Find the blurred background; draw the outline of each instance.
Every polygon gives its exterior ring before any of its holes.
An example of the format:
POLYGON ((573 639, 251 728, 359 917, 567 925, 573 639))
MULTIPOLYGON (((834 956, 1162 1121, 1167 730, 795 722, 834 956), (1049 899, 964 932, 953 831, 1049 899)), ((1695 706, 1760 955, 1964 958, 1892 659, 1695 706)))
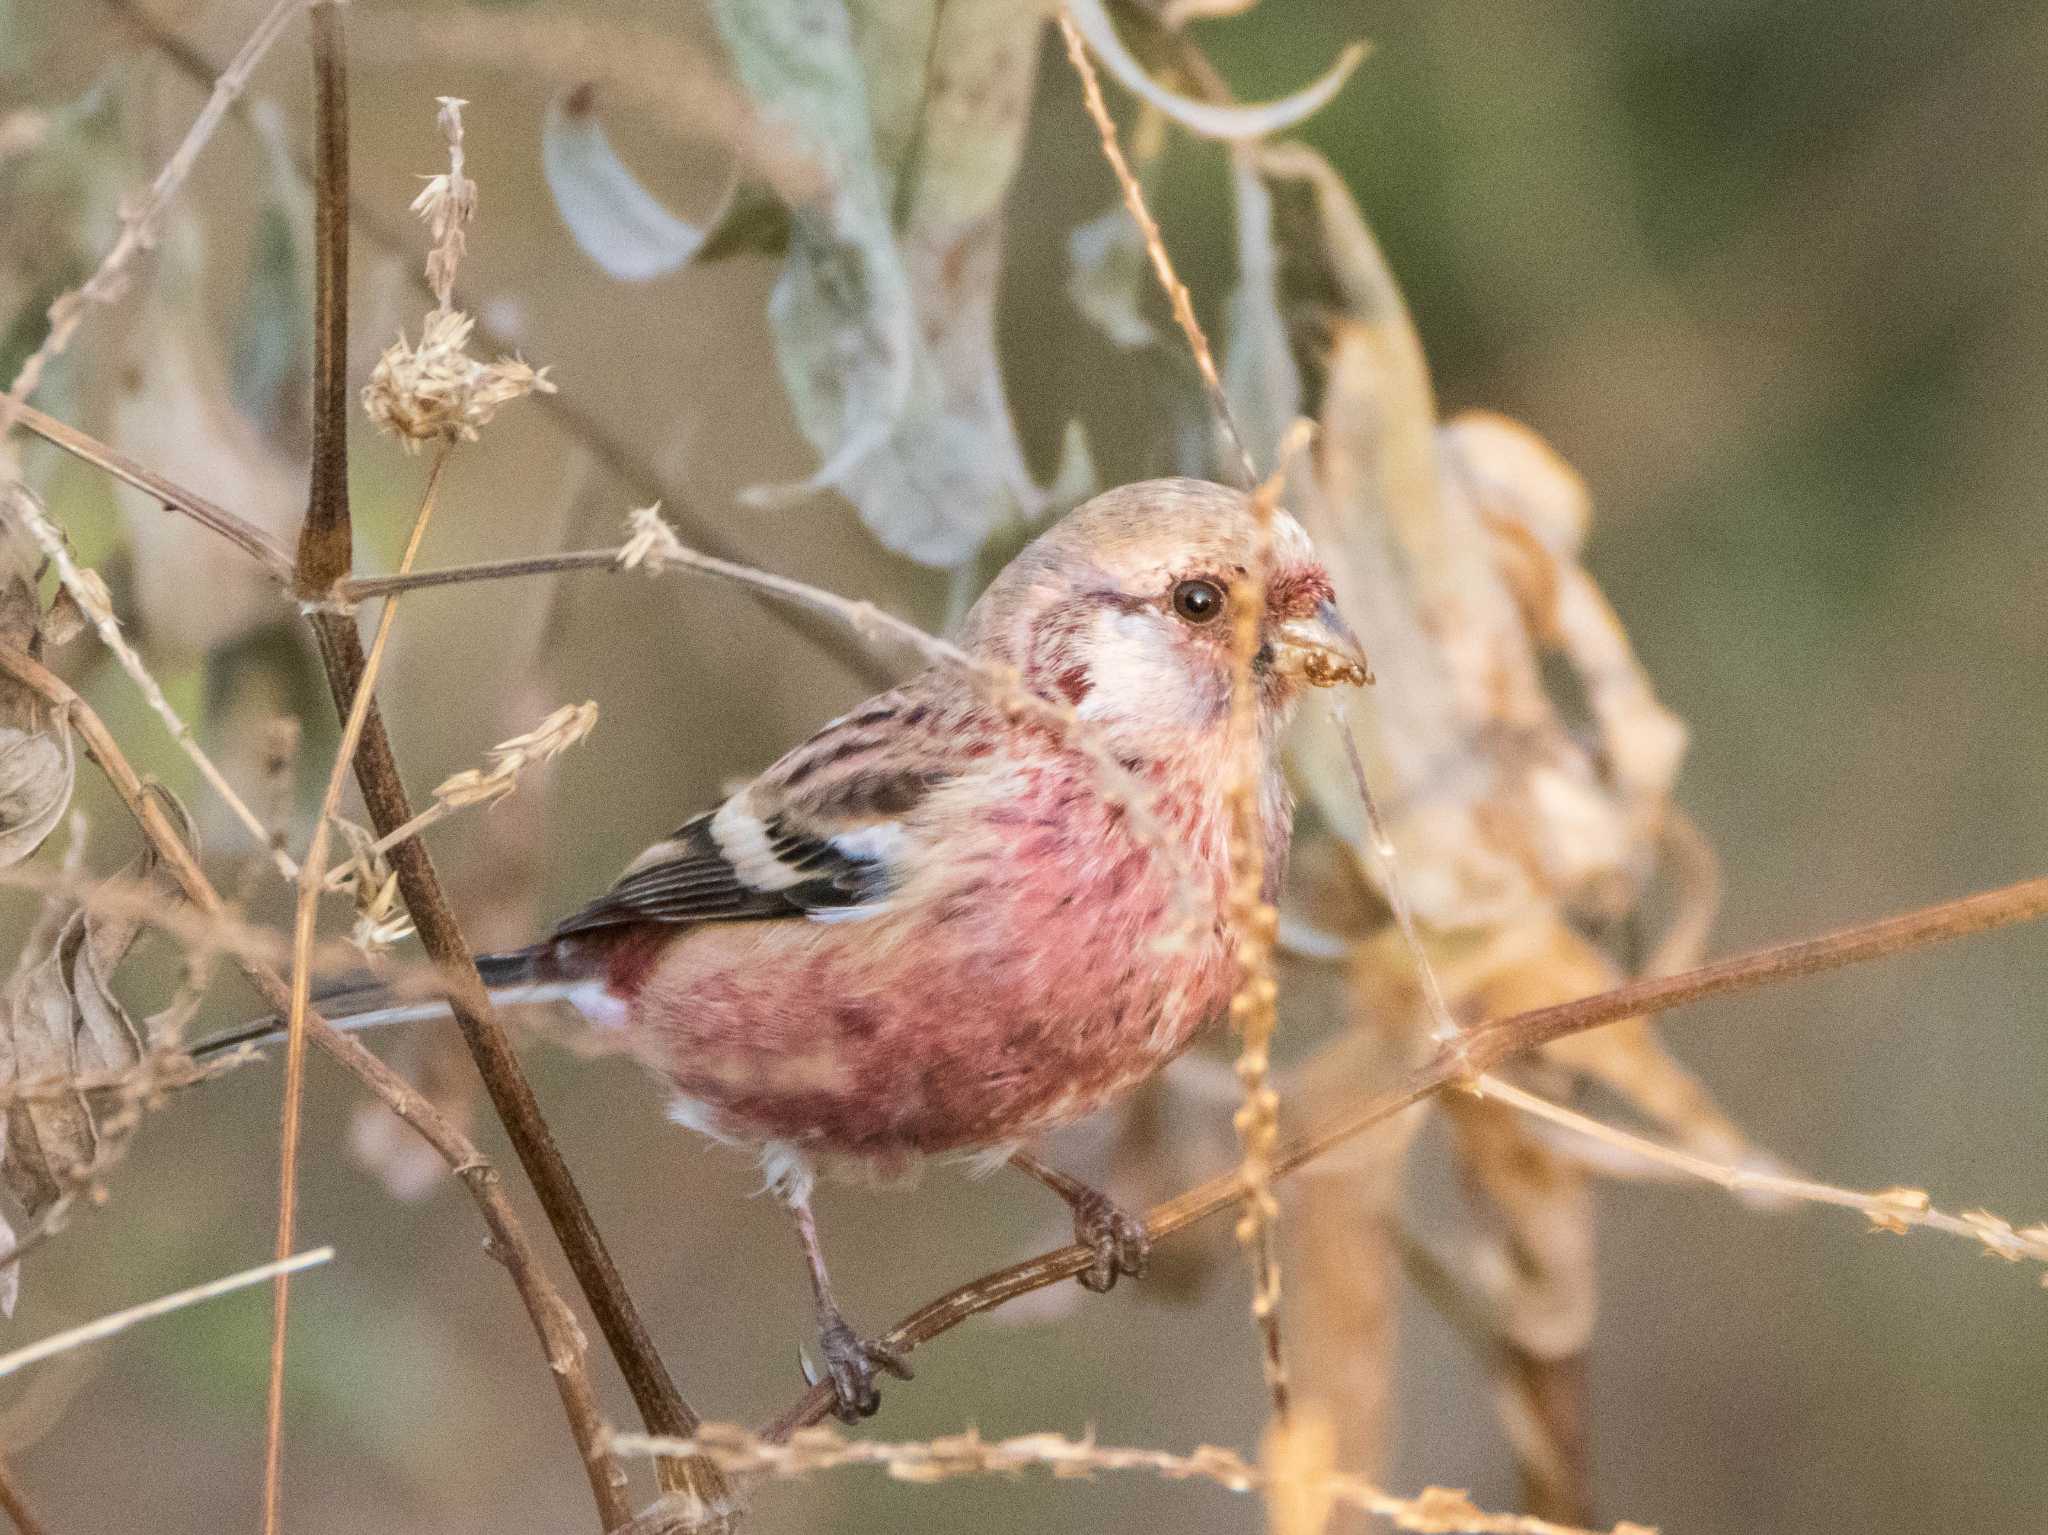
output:
MULTIPOLYGON (((1691 728, 1679 795, 1725 863, 1718 953, 1897 910, 2048 870, 2048 12, 1890 1, 1768 7, 1750 0, 1271 0, 1191 33, 1247 99, 1309 80, 1349 39, 1374 54, 1303 134, 1340 169, 1384 247, 1420 330, 1443 411, 1497 409, 1530 424, 1586 477, 1596 507, 1588 557, 1665 702, 1691 728)), ((1830 1211, 1755 1212, 1701 1186, 1601 1186, 1589 1436, 1597 1512, 1675 1530, 2037 1528, 2048 1505, 2048 1305, 2031 1270, 1830 1211)), ((425 308, 408 277, 426 239, 404 214, 443 154, 433 98, 466 97, 470 172, 482 188, 461 286, 482 318, 558 383, 563 401, 633 447, 697 518, 770 567, 939 624, 948 579, 883 550, 830 496, 757 510, 737 492, 816 467, 792 420, 764 317, 779 262, 750 252, 625 285, 575 246, 542 178, 545 107, 623 37, 651 33, 719 69, 717 39, 694 5, 594 3, 349 6, 356 195, 402 242, 395 253, 358 233, 356 376, 425 308)), ((869 690, 843 665, 722 588, 593 576, 493 585, 414 598, 399 623, 382 694, 418 795, 560 703, 597 699, 603 719, 542 792, 450 822, 434 844, 480 943, 510 942, 595 889, 660 833, 869 690)), ((290 1528, 460 1532, 587 1527, 588 1495, 523 1318, 466 1200, 445 1184, 402 1202, 348 1154, 356 1091, 325 1061, 310 1068, 300 1229, 340 1259, 294 1287, 286 1474, 290 1528)), ((2024 930, 1691 1012, 1664 1031, 1763 1148, 1850 1187, 1925 1186, 1943 1208, 2048 1215, 2048 938, 2024 930)), ((306 143, 310 71, 302 25, 263 63, 251 95, 278 110, 279 141, 232 121, 192 179, 183 223, 119 311, 92 316, 43 405, 287 533, 298 515, 304 407, 296 405, 295 300, 264 295, 264 238, 289 239, 280 155, 306 143), (263 446, 230 453, 206 367, 262 422, 263 446)), ((743 1158, 707 1149, 663 1120, 656 1090, 633 1067, 538 1046, 527 1057, 559 1139, 686 1393, 709 1417, 758 1422, 798 1386, 809 1300, 789 1230, 743 1158)), ((0 1413, 18 1477, 54 1530, 250 1528, 257 1521, 268 1308, 258 1291, 147 1326, 20 1391, 0 1413)), ((1092 1430, 1106 1443, 1252 1445, 1263 1422, 1241 1262, 1223 1260, 1194 1294, 1141 1284, 1026 1319, 980 1318, 918 1354, 872 1432, 1092 1430)), ((261 13, 253 0, 146 5, 0 0, 0 112, 73 110, 113 148, 80 171, 32 155, 1 165, 7 378, 35 337, 34 315, 106 242, 115 192, 141 185, 204 92, 177 66, 173 44, 219 66, 261 13)), ((243 1069, 155 1113, 106 1191, 27 1266, 10 1345, 268 1256, 273 1233, 278 1071, 243 1069)), ((1052 37, 1013 195, 998 319, 1005 380, 1033 469, 1050 481, 1069 419, 1087 426, 1105 483, 1173 463, 1175 423, 1147 404, 1183 371, 1167 348, 1119 350, 1068 299, 1067 235, 1114 196, 1052 37)), ((102 476, 35 458, 51 509, 89 559, 128 575, 115 591, 173 695, 245 774, 257 720, 275 709, 308 721, 300 772, 300 836, 334 739, 324 700, 294 640, 233 617, 228 555, 178 524, 160 535, 187 550, 175 593, 150 594, 178 550, 136 548, 102 476)), ((1255 1506, 1198 1484, 1036 1479, 904 1488, 866 1472, 762 1489, 751 1526, 760 1530, 1257 1528, 1255 1506)), ((1047 1199, 1007 1177, 973 1183, 936 1168, 913 1195, 829 1189, 820 1203, 844 1301, 876 1328, 942 1289, 1060 1237, 1047 1199)), ((452 459, 427 562, 451 562, 616 539, 643 499, 531 402, 452 459)), ((1464 1485, 1489 1508, 1517 1498, 1514 1468, 1469 1349, 1411 1293, 1403 1304, 1387 1483, 1464 1485)), ((1168 242, 1208 317, 1234 271, 1221 151, 1178 136, 1149 176, 1168 242)), ((668 114, 629 92, 604 112, 614 144, 671 207, 706 212, 727 176, 728 156, 683 102, 668 114)), ((353 449, 360 567, 384 568, 402 538, 424 475, 364 422, 353 449)), ((88 639, 56 654, 138 760, 200 807, 205 795, 133 691, 88 639)), ((133 844, 118 805, 81 773, 92 868, 114 868, 133 844)), ((1407 1193, 1415 1220, 1451 1195, 1425 1139, 1407 1193)), ((198 1029, 254 1009, 227 966, 198 1029)), ((1228 1165, 1227 1105, 1216 1105, 1203 1173, 1228 1165)), ((175 980, 166 952, 128 971, 142 992, 175 980)), ((289 894, 272 879, 251 902, 288 922, 289 894)), ((631 1418, 608 1364, 594 1357, 616 1422, 631 1418)), ((231 827, 202 816, 229 874, 231 827)))

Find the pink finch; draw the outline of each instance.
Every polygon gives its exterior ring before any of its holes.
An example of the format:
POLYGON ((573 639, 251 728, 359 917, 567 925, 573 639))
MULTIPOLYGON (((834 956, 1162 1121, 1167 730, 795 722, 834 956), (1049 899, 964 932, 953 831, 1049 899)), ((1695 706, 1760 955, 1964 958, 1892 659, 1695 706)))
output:
MULTIPOLYGON (((724 802, 647 850, 609 891, 533 946, 480 964, 502 1001, 563 998, 657 1066, 675 1093, 672 1117, 716 1140, 757 1148, 770 1186, 793 1213, 811 1271, 825 1355, 843 1417, 874 1411, 876 1368, 908 1375, 894 1353, 858 1338, 835 1306, 810 1207, 819 1170, 893 1172, 935 1153, 1010 1159, 1063 1195, 1096 1259, 1082 1283, 1101 1289, 1144 1265, 1145 1232, 1105 1197, 1022 1150, 1034 1137, 1088 1114, 1157 1071, 1225 1010, 1238 978, 1226 901, 1231 861, 1235 584, 1257 571, 1260 529, 1248 496, 1204 481, 1162 480, 1113 489, 1080 507, 1020 552, 968 615, 960 643, 977 661, 1013 669, 1024 690, 1073 709, 1074 729, 1004 705, 985 680, 939 665, 833 721, 724 802), (1120 763, 1144 808, 1105 790, 1102 751, 1120 763)), ((1278 735, 1305 685, 1364 680, 1363 656, 1336 613, 1330 581, 1296 521, 1272 514, 1264 603, 1251 676, 1266 889, 1278 887, 1292 808, 1277 756, 1278 735)))

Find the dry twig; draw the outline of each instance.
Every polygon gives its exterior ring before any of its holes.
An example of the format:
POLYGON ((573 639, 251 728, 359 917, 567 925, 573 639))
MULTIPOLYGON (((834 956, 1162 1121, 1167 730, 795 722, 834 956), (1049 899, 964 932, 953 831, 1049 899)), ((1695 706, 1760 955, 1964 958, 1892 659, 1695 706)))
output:
MULTIPOLYGON (((423 844, 410 839, 393 847, 391 861, 423 947, 444 973, 452 1013, 501 1120, 650 1430, 687 1437, 698 1422, 663 1363, 550 1131, 529 1083, 477 973, 473 956, 423 844)), ((313 475, 309 505, 298 548, 296 587, 303 598, 320 598, 351 571, 353 539, 347 475, 347 258, 349 221, 346 52, 341 8, 324 4, 314 11, 314 67, 317 103, 315 196, 316 294, 313 475)), ((367 702, 354 767, 373 825, 385 837, 413 818, 403 780, 374 699, 367 702)), ((337 711, 347 715, 362 687, 367 658, 354 624, 337 613, 310 613, 337 711)), ((706 1462, 662 1463, 664 1487, 689 1494, 711 1525, 724 1519, 730 1504, 722 1475, 706 1462)), ((593 1481, 609 1528, 615 1508, 592 1463, 593 1481)))
POLYGON ((1146 203, 1140 185, 1123 154, 1114 121, 1103 97, 1100 84, 1079 29, 1063 8, 1058 18, 1067 55, 1080 81, 1085 107, 1100 136, 1102 152, 1118 182, 1127 208, 1140 230, 1155 276, 1168 299, 1176 322, 1187 340, 1216 421, 1230 441, 1243 488, 1257 484, 1258 472, 1234 419, 1207 339, 1195 315, 1189 290, 1175 272, 1159 228, 1146 203))
MULTIPOLYGON (((612 1447, 629 1454, 704 1453, 733 1474, 788 1479, 852 1466, 883 1469, 894 1480, 922 1485, 966 1475, 1012 1475, 1031 1468, 1047 1469, 1058 1479, 1087 1478, 1103 1472, 1143 1471, 1171 1481, 1199 1480, 1239 1493, 1273 1490, 1275 1474, 1226 1448, 1204 1446, 1185 1456, 1157 1449, 1114 1447, 1043 1432, 989 1442, 973 1431, 925 1441, 893 1442, 849 1439, 830 1427, 806 1428, 782 1442, 758 1436, 734 1424, 706 1424, 692 1440, 678 1442, 638 1435, 616 1434, 612 1447)), ((1388 1493, 1361 1477, 1326 1473, 1315 1489, 1334 1501, 1389 1521, 1398 1529, 1436 1535, 1590 1535, 1585 1530, 1525 1516, 1485 1513, 1461 1491, 1434 1487, 1411 1499, 1388 1493)), ((1614 1526, 1611 1535, 1652 1535, 1643 1526, 1625 1523, 1614 1526)))
MULTIPOLYGON (((294 916, 290 1006, 286 1016, 287 1042, 280 1129, 277 1247, 280 1259, 291 1250, 295 1234, 296 1196, 306 1038, 305 1022, 310 996, 314 935, 333 822, 396 615, 397 601, 389 598, 381 614, 363 674, 339 741, 299 879, 294 916)), ((265 1510, 275 1510, 280 1493, 285 1352, 289 1298, 288 1271, 280 1270, 275 1291, 266 1413, 265 1510)), ((436 506, 438 487, 453 441, 445 441, 434 458, 400 569, 411 569, 436 506)))
MULTIPOLYGON (((1975 1242, 1990 1254, 2014 1263, 2027 1258, 2048 1265, 2048 1223, 2016 1229, 2010 1222, 1984 1209, 1972 1210, 1956 1217, 1932 1207, 1927 1191, 1903 1186, 1867 1193, 1761 1169, 1731 1166, 1623 1129, 1565 1107, 1490 1074, 1479 1076, 1470 1089, 1477 1097, 1497 1099, 1529 1114, 1683 1175, 1717 1185, 1733 1194, 1760 1193, 1803 1202, 1830 1205, 1858 1211, 1878 1230, 1902 1234, 1914 1228, 1936 1230, 1975 1242)), ((2048 1288, 2048 1273, 2040 1281, 2048 1288)))
POLYGON ((335 1255, 332 1246, 324 1246, 169 1294, 62 1331, 0 1357, 0 1377, 5 1377, 33 1363, 112 1336, 147 1320, 328 1261, 335 1255))
MULTIPOLYGON (((1833 933, 1739 955, 1675 975, 1632 983, 1604 993, 1475 1025, 1395 1085, 1285 1140, 1272 1158, 1273 1177, 1284 1177, 1444 1088, 1464 1085, 1499 1063, 1567 1035, 1648 1013, 1669 1011, 1713 998, 1736 995, 2001 928, 2048 919, 2048 875, 1833 933)), ((910 1313, 879 1341, 906 1353, 970 1318, 1081 1272, 1093 1258, 1089 1248, 1071 1244, 971 1280, 910 1313)), ((1241 1174, 1234 1169, 1147 1210, 1144 1219, 1155 1242, 1239 1204, 1247 1197, 1241 1174)), ((820 1421, 833 1402, 829 1388, 813 1388, 795 1401, 763 1433, 773 1440, 820 1421)))

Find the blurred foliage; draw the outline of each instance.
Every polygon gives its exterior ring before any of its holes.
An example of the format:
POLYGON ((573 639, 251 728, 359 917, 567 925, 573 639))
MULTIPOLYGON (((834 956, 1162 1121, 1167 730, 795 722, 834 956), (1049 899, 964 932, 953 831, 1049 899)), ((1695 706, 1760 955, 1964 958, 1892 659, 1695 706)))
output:
MULTIPOLYGON (((1835 5, 1268 0, 1194 32, 1242 99, 1290 91, 1361 34, 1376 52, 1302 136, 1342 171, 1407 296, 1444 414, 1486 406, 1535 425, 1587 479, 1595 510, 1587 559, 1693 744, 1679 790, 1726 860, 1725 948, 1798 933, 2048 868, 2045 541, 2036 484, 2048 447, 2048 327, 2040 319, 2048 28, 2037 13, 1857 0, 1835 5)), ((1604 1191, 1590 1435, 1601 1510, 1681 1529, 2026 1527, 2048 1497, 2039 1298, 2026 1277, 1812 1215, 1764 1218, 1697 1189, 1604 1191)), ((761 562, 936 621, 950 602, 944 576, 880 554, 852 509, 828 498, 742 507, 745 487, 802 481, 821 456, 790 416, 766 313, 780 258, 752 253, 627 288, 602 277, 562 230, 540 172, 545 104, 578 81, 571 27, 654 27, 715 53, 712 18, 648 0, 549 6, 353 6, 357 194, 391 225, 437 158, 431 97, 464 94, 484 211, 465 276, 481 315, 761 562), (464 53, 463 16, 535 28, 489 58, 464 53)), ((424 789, 504 735, 506 680, 604 704, 605 722, 555 790, 540 906, 560 910, 665 827, 860 694, 859 682, 725 592, 593 578, 418 598, 400 622, 390 706, 403 760, 424 789)), ((553 1401, 507 1293, 454 1199, 403 1207, 334 1155, 307 1168, 305 1229, 343 1259, 298 1287, 289 1474, 295 1529, 478 1530, 587 1521, 553 1401)), ((1901 1181, 2032 1220, 2048 1168, 2034 1125, 2048 1075, 2043 944, 2024 934, 1717 1009, 1668 1031, 1745 1127, 1794 1164, 1869 1187, 1901 1181)), ((745 1203, 751 1172, 676 1135, 630 1069, 535 1056, 563 1140, 687 1390, 730 1417, 765 1415, 786 1397, 806 1307, 776 1212, 745 1203)), ((1070 420, 1084 422, 1105 484, 1200 461, 1201 398, 1151 292, 1139 301, 1161 344, 1120 348, 1071 303, 1068 238, 1113 196, 1058 55, 1045 56, 1010 203, 995 330, 1032 484, 1052 481, 1070 420)), ((1055 1330, 970 1328, 918 1356, 919 1384, 890 1398, 890 1433, 1053 1428, 1178 1447, 1256 1437, 1256 1365, 1238 1271, 1177 1305, 1148 1290, 1073 1309, 1055 1330)), ((263 1309, 246 1297, 106 1350, 58 1429, 11 1458, 59 1530, 130 1523, 146 1486, 159 1528, 206 1530, 253 1507, 263 1309)), ((149 1122, 101 1210, 53 1244, 13 1326, 24 1337, 254 1259, 269 1243, 275 1077, 247 1072, 149 1122)), ((1033 1192, 934 1172, 915 1199, 831 1193, 822 1216, 859 1315, 888 1315, 1023 1248, 1052 1218, 1033 1192)), ((199 99, 115 14, 42 0, 0 0, 0 114, 119 98, 126 166, 159 162, 199 99)), ((430 557, 438 563, 612 538, 629 493, 538 418, 504 425, 456 461, 430 557)), ((899 1488, 849 1481, 764 1496, 754 1528, 1244 1526, 1252 1511, 1154 1485, 899 1488)), ((233 127, 209 151, 186 200, 211 252, 183 323, 239 352, 238 386, 290 368, 272 150, 233 127)), ((1393 1484, 1460 1483, 1494 1506, 1515 1499, 1479 1363, 1416 1305, 1403 1334, 1393 1484)), ((6 363, 33 345, 41 305, 106 242, 116 186, 49 151, 0 168, 6 363)), ((1236 270, 1225 151, 1174 135, 1145 171, 1176 257, 1215 331, 1236 270)), ((638 99, 604 125, 663 206, 708 209, 731 177, 725 148, 677 135, 638 99)), ((364 564, 386 557, 416 490, 416 467, 364 434, 355 457, 364 564)), ((184 790, 190 774, 123 682, 78 646, 64 664, 142 763, 184 790)), ((357 239, 356 373, 415 311, 399 256, 357 239)), ((32 458, 88 559, 104 557, 120 525, 97 475, 32 458)), ((216 61, 247 31, 255 0, 172 0, 149 10, 216 61)), ((484 825, 446 831, 458 896, 488 908, 498 876, 484 825)), ((255 82, 303 145, 307 71, 288 41, 255 82)), ((142 329, 153 273, 123 310, 94 319, 77 352, 104 359, 142 329)), ((1426 1135, 1406 1204, 1422 1222, 1458 1200, 1426 1135)), ((82 773, 96 867, 127 853, 127 828, 82 773)), ((350 1107, 320 1073, 308 1146, 339 1148, 350 1107)), ((250 638, 289 698, 303 655, 250 638)), ((182 709, 205 701, 196 664, 164 666, 182 709)), ((100 428, 117 405, 103 388, 63 399, 100 428)), ((214 1022, 248 1010, 231 982, 211 1002, 214 1022)), ((285 490, 244 511, 297 516, 285 490)))

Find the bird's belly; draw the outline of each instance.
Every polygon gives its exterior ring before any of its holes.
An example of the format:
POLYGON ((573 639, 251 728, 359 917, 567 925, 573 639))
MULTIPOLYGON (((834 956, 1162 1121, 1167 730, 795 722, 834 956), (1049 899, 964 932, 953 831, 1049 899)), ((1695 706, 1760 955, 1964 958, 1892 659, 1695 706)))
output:
POLYGON ((1049 912, 1031 926, 1005 928, 1003 941, 975 941, 971 924, 949 942, 900 928, 887 917, 829 925, 779 922, 706 928, 673 940, 629 998, 630 1030, 654 1044, 659 1065, 682 1097, 677 1117, 723 1139, 784 1144, 805 1154, 889 1164, 917 1156, 974 1150, 1016 1141, 1090 1113, 1170 1060, 1227 1003, 1230 969, 1226 947, 1215 933, 1163 950, 1147 936, 1161 931, 1155 901, 1096 903, 1086 924, 1049 912))

